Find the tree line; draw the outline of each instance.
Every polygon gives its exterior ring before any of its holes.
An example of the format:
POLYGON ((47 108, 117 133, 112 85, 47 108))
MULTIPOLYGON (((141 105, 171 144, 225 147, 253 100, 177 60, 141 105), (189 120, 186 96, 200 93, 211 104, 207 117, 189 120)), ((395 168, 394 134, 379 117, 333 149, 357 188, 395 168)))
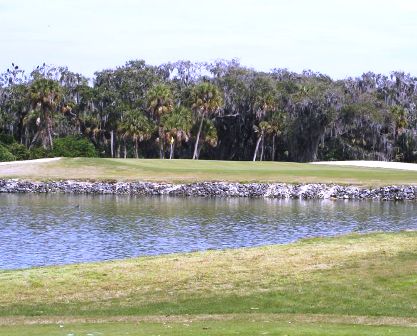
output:
MULTIPOLYGON (((69 145, 87 148, 88 155, 123 158, 191 158, 195 159, 297 161, 364 159, 417 162, 416 104, 417 100, 417 78, 403 72, 393 72, 388 76, 369 72, 355 78, 335 80, 326 75, 311 71, 296 73, 282 68, 264 72, 242 66, 236 60, 205 63, 182 61, 155 66, 136 59, 116 68, 95 72, 93 80, 64 68, 44 64, 27 73, 14 64, 0 75, 0 147, 0 153, 8 151, 15 158, 39 157, 64 154, 57 149, 69 145)), ((72 154, 83 155, 83 151, 74 150, 72 154)))

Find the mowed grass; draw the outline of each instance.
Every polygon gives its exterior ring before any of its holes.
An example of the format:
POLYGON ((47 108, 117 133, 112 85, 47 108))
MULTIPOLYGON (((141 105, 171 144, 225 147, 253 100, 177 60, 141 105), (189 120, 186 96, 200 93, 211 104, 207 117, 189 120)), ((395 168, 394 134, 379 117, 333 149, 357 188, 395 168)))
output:
POLYGON ((36 180, 62 180, 66 179, 87 180, 147 181, 186 183, 209 181, 247 182, 319 183, 333 183, 372 186, 399 184, 417 184, 417 171, 411 171, 376 168, 348 167, 281 162, 248 162, 226 161, 137 159, 76 158, 64 158, 60 160, 47 163, 18 163, 11 165, 0 166, 0 178, 22 178, 36 180))
POLYGON ((267 318, 263 320, 249 317, 245 320, 239 319, 224 321, 200 321, 186 320, 182 322, 139 322, 107 323, 61 324, 13 326, 0 327, 0 335, 15 336, 69 336, 99 336, 103 335, 112 336, 123 336, 128 335, 132 336, 167 335, 179 336, 210 335, 214 336, 235 335, 249 336, 258 335, 315 336, 350 336, 354 335, 381 336, 389 335, 398 336, 415 336, 417 328, 396 326, 377 326, 327 323, 307 324, 287 319, 287 321, 275 321, 267 318))
POLYGON ((81 264, 6 271, 0 271, 0 326, 0 335, 69 335, 85 335, 100 331, 106 335, 121 335, 126 331, 130 335, 226 335, 239 333, 245 335, 268 333, 278 335, 415 335, 417 331, 417 232, 403 232, 392 234, 381 233, 303 240, 292 244, 230 250, 210 251, 139 258, 99 263, 81 264))

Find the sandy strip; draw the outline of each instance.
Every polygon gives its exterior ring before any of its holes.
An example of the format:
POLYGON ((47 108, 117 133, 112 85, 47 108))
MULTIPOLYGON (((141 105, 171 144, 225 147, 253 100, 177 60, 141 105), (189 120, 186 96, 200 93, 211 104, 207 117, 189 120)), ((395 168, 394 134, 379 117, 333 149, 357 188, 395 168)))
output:
POLYGON ((311 162, 311 164, 329 165, 346 166, 370 167, 374 168, 378 168, 397 169, 402 170, 417 171, 417 164, 411 163, 396 162, 378 161, 374 161, 356 160, 354 161, 331 161, 311 162))
POLYGON ((59 157, 55 157, 57 158, 47 158, 30 160, 14 161, 0 162, 0 166, 11 165, 29 164, 34 163, 43 163, 55 161, 62 159, 59 157))

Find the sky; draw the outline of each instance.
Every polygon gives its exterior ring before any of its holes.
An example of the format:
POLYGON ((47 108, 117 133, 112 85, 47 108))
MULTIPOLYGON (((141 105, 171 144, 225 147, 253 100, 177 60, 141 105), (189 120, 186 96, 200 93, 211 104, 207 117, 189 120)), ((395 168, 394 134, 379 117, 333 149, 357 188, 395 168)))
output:
POLYGON ((326 74, 336 79, 359 76, 368 71, 387 74, 395 70, 404 71, 417 76, 417 1, 412 0, 190 0, 0 0, 0 72, 5 71, 13 62, 28 71, 43 63, 65 67, 91 78, 95 71, 121 66, 130 60, 143 59, 148 63, 154 65, 181 60, 208 62, 218 59, 238 59, 242 65, 266 71, 276 68, 284 68, 298 72, 308 69, 326 74))

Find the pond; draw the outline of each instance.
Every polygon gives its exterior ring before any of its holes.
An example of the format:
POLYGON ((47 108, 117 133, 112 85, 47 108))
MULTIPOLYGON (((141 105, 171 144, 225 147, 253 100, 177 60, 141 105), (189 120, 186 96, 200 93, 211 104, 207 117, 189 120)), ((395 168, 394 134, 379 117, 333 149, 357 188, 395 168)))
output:
POLYGON ((318 201, 249 199, 235 198, 189 198, 67 195, 61 194, 0 194, 0 269, 8 269, 117 259, 138 256, 212 249, 219 249, 288 243, 306 237, 329 236, 351 232, 394 231, 417 228, 417 202, 339 201, 324 200, 318 201))

